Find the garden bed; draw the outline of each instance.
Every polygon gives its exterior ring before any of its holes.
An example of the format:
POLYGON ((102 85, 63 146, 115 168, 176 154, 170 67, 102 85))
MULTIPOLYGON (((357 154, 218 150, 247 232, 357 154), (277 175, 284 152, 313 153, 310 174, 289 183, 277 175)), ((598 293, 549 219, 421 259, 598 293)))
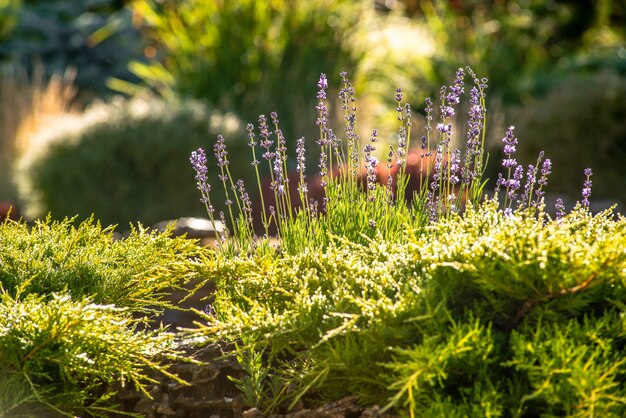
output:
MULTIPOLYGON (((260 418, 265 416, 257 409, 247 406, 241 393, 228 376, 241 377, 243 371, 236 360, 224 358, 224 348, 217 344, 213 344, 200 348, 190 346, 182 350, 190 357, 203 363, 201 364, 192 364, 182 361, 171 363, 170 371, 187 381, 190 385, 184 385, 155 372, 151 377, 158 381, 147 388, 152 399, 130 388, 120 389, 116 399, 124 411, 138 413, 147 418, 260 418)), ((393 417, 389 414, 381 413, 380 408, 376 406, 366 407, 358 404, 358 397, 352 396, 318 406, 305 405, 301 402, 289 412, 267 415, 274 418, 340 418, 393 417)))

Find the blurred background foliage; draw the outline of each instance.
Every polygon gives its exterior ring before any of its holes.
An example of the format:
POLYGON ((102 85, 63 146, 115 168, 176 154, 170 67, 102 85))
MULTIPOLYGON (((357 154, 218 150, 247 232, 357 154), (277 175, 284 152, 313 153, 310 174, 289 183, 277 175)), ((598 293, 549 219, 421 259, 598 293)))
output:
POLYGON ((7 17, 0 23, 7 29, 0 29, 0 34, 3 40, 0 46, 0 60, 23 66, 31 73, 37 63, 41 61, 48 77, 65 72, 68 66, 76 67, 77 71, 75 83, 84 93, 90 91, 94 94, 104 91, 107 78, 114 77, 132 81, 137 81, 128 68, 128 63, 141 57, 143 41, 138 27, 132 25, 132 12, 117 0, 2 0, 6 3, 7 17))
MULTIPOLYGON (((363 137, 375 126, 386 140, 394 138, 394 89, 400 85, 413 108, 418 126, 424 97, 436 97, 440 85, 450 80, 458 66, 470 65, 478 75, 490 78, 488 93, 493 128, 490 134, 494 155, 498 153, 503 121, 518 128, 522 161, 530 164, 537 149, 545 149, 548 157, 556 160, 554 172, 595 163, 594 197, 626 201, 625 139, 622 95, 615 95, 626 77, 626 3, 615 0, 238 0, 0 0, 0 136, 0 200, 18 201, 29 213, 28 201, 12 180, 15 162, 40 143, 28 140, 41 128, 57 129, 47 116, 82 111, 92 100, 121 94, 132 97, 148 89, 160 96, 173 113, 186 100, 200 101, 208 108, 234 114, 243 124, 256 121, 259 115, 277 111, 290 144, 305 135, 309 150, 316 148, 315 105, 316 83, 321 72, 328 73, 331 87, 338 88, 338 72, 347 69, 356 89, 363 137), (60 95, 54 106, 41 106, 45 91, 60 95), (21 105, 25 109, 20 117, 7 116, 21 105)), ((555 191, 578 196, 580 184, 555 177, 555 191)), ((185 131, 170 130, 167 140, 186 151, 185 131)), ((247 152, 231 152, 231 160, 238 168, 250 161, 247 152)), ((70 190, 81 190, 76 184, 60 179, 56 185, 41 181, 41 190, 62 184, 70 190)), ((139 189, 157 187, 158 176, 134 182, 139 189)), ((131 148, 118 147, 108 160, 114 166, 131 148)), ((178 172, 171 182, 193 183, 192 173, 178 172)), ((89 170, 86 166, 65 166, 66 177, 79 178, 73 171, 89 170)), ((159 164, 171 164, 151 155, 146 146, 143 158, 159 164)), ((204 146, 210 149, 215 137, 207 126, 204 146)), ((154 131, 147 128, 143 135, 132 133, 147 142, 154 131)), ((156 196, 144 209, 166 203, 156 196)), ((100 142, 113 141, 112 135, 94 135, 100 142)), ((86 140, 101 153, 107 146, 86 140)), ((118 113, 110 122, 125 125, 118 113)), ((58 153, 49 153, 47 159, 60 158, 58 153)), ((96 216, 102 210, 92 201, 96 216)), ((124 128, 114 134, 125 138, 124 128)), ((111 183, 108 188, 128 187, 111 183)))
POLYGON ((182 95, 204 100, 217 108, 234 111, 247 121, 256 121, 259 115, 277 111, 281 120, 282 129, 288 137, 302 136, 313 137, 316 131, 314 101, 320 72, 328 73, 338 82, 340 70, 353 68, 357 65, 358 55, 350 46, 348 39, 364 11, 366 3, 353 0, 239 0, 235 1, 217 0, 150 0, 132 3, 132 9, 143 22, 148 41, 157 55, 150 63, 134 62, 130 68, 144 83, 165 96, 182 95))
POLYGON ((550 188, 551 192, 567 193, 578 192, 583 178, 582 172, 587 166, 593 169, 593 195, 605 198, 618 198, 625 202, 626 193, 626 77, 620 76, 613 71, 606 70, 589 74, 572 74, 562 80, 548 91, 547 95, 532 99, 528 104, 511 108, 509 119, 513 120, 518 126, 516 133, 523 143, 523 149, 527 159, 543 150, 552 159, 553 169, 550 188))
MULTIPOLYGON (((152 225, 162 220, 175 219, 181 216, 206 216, 206 210, 200 202, 194 180, 194 172, 189 162, 191 152, 207 145, 209 138, 224 134, 230 154, 248 156, 245 128, 235 115, 210 110, 201 102, 190 100, 176 102, 143 95, 128 100, 120 97, 104 102, 95 102, 80 114, 72 118, 67 117, 53 129, 41 131, 31 139, 39 145, 30 147, 23 155, 18 166, 16 179, 25 215, 29 218, 45 217, 50 210, 56 217, 70 217, 77 215, 82 220, 89 218, 93 212, 104 225, 117 224, 124 231, 132 221, 152 225)), ((210 183, 216 185, 218 180, 216 171, 208 175, 210 183)), ((246 170, 244 180, 249 185, 253 184, 251 180, 252 170, 246 170)), ((223 201, 218 199, 215 203, 216 210, 226 210, 223 201)))

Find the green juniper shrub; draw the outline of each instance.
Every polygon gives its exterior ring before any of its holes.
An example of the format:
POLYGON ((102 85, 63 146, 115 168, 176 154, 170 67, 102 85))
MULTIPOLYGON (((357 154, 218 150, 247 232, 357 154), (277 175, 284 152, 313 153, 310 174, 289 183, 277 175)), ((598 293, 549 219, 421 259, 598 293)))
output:
POLYGON ((195 243, 182 237, 172 238, 165 234, 147 232, 141 228, 133 228, 127 238, 118 240, 113 236, 113 228, 104 228, 90 219, 77 225, 70 220, 54 221, 48 220, 36 221, 32 227, 24 223, 7 220, 0 224, 0 282, 4 290, 13 297, 19 293, 45 295, 56 293, 67 293, 77 299, 88 297, 95 303, 106 304, 129 308, 134 312, 157 313, 164 307, 169 307, 167 302, 162 299, 168 289, 179 287, 193 275, 192 260, 198 251, 195 243))
MULTIPOLYGON (((106 104, 94 105, 77 120, 43 132, 42 145, 36 140, 19 163, 18 185, 26 217, 42 217, 49 213, 56 219, 77 216, 81 219, 87 219, 92 215, 105 225, 118 224, 125 229, 130 222, 141 222, 146 225, 183 216, 199 216, 203 212, 197 207, 193 185, 183 180, 193 172, 185 162, 188 154, 218 132, 227 133, 234 161, 246 149, 245 136, 236 117, 211 111, 199 103, 191 101, 171 102, 149 97, 137 97, 131 100, 116 99, 106 104)), ((210 174, 211 179, 218 179, 214 169, 210 174)))
POLYGON ((146 373, 147 368, 157 370, 181 383, 180 379, 169 373, 160 363, 160 359, 181 357, 174 348, 174 335, 161 331, 140 331, 136 329, 137 321, 132 318, 132 311, 112 305, 94 304, 87 298, 74 299, 67 295, 50 294, 45 297, 32 294, 14 298, 3 291, 0 306, 0 376, 16 383, 16 388, 6 388, 0 400, 2 416, 18 416, 32 409, 49 409, 47 413, 34 416, 74 416, 78 414, 106 417, 117 410, 110 400, 116 392, 105 388, 116 385, 133 385, 137 390, 147 393, 145 386, 153 380, 146 373))
POLYGON ((45 405, 37 404, 36 397, 32 392, 28 383, 24 377, 6 370, 2 367, 0 370, 0 411, 5 415, 9 412, 17 418, 25 418, 44 415, 45 405))
MULTIPOLYGON (((532 396, 531 388, 525 382, 536 373, 547 374, 556 373, 550 360, 553 355, 550 351, 539 352, 536 342, 523 346, 537 357, 524 359, 524 367, 511 368, 511 364, 517 364, 515 338, 528 339, 541 329, 542 324, 550 324, 553 332, 587 319, 598 325, 622 310, 614 301, 623 301, 626 260, 626 220, 621 217, 615 221, 610 211, 593 216, 582 206, 562 218, 548 221, 525 211, 509 216, 498 210, 496 202, 492 201, 477 208, 469 208, 464 216, 442 221, 410 244, 412 255, 424 280, 421 291, 427 305, 441 304, 451 325, 448 333, 472 317, 477 318, 484 330, 489 329, 496 348, 480 349, 482 361, 465 372, 457 366, 444 371, 437 390, 447 393, 451 390, 470 393, 478 389, 495 388, 495 392, 508 395, 493 399, 504 412, 493 416, 535 416, 549 412, 548 405, 527 402, 532 396), (479 372, 485 366, 489 373, 479 372)), ((425 340, 407 352, 400 351, 401 355, 391 363, 402 383, 394 382, 391 387, 402 387, 405 405, 414 411, 431 406, 432 399, 425 390, 414 377, 428 372, 433 357, 422 358, 415 366, 409 366, 431 341, 426 336, 430 335, 445 345, 453 342, 446 334, 425 329, 425 340), (412 394, 407 389, 411 384, 412 394)), ((561 399, 562 404, 574 405, 581 403, 597 410, 608 408, 619 416, 626 394, 612 385, 584 381, 572 384, 587 385, 585 390, 569 393, 570 397, 561 399), (599 395, 589 404, 593 390, 599 395)), ((620 358, 623 344, 605 344, 603 349, 609 357, 620 358)), ((587 350, 589 342, 585 339, 575 342, 570 340, 571 351, 587 350)), ((561 334, 543 338, 551 344, 561 344, 571 337, 561 334)), ((466 407, 472 407, 473 398, 464 396, 449 399, 466 407)), ((459 346, 452 358, 465 364, 463 347, 459 346)), ((603 372, 614 373, 607 364, 592 364, 603 372)), ((614 334, 615 342, 623 339, 624 335, 622 330, 614 334)), ((571 359, 565 358, 568 367, 579 367, 571 359)), ((472 333, 466 330, 465 337, 471 341, 472 333)), ((549 385, 551 379, 547 378, 541 382, 549 385)))
MULTIPOLYGON (((266 231, 257 232, 252 226, 250 205, 243 189, 235 197, 227 192, 232 178, 222 138, 214 148, 223 176, 225 199, 237 199, 238 220, 232 219, 234 237, 217 241, 216 249, 207 249, 201 262, 202 276, 217 283, 213 301, 192 333, 235 344, 230 354, 237 358, 246 374, 235 381, 249 404, 267 413, 287 409, 302 401, 307 405, 354 395, 360 400, 409 417, 506 417, 624 415, 626 406, 623 359, 626 335, 623 318, 626 307, 626 218, 610 211, 594 215, 589 211, 592 171, 585 168, 579 204, 567 214, 558 199, 553 217, 545 207, 544 196, 553 163, 542 153, 527 167, 516 160, 518 140, 511 125, 504 134, 502 169, 491 197, 483 191, 486 80, 460 69, 452 85, 442 88, 437 104, 426 99, 426 129, 419 148, 425 176, 409 177, 403 170, 411 125, 410 110, 402 106, 402 91, 398 89, 399 145, 389 151, 388 171, 397 165, 397 181, 391 175, 383 185, 375 182, 377 134, 375 130, 361 153, 353 107, 345 105, 345 138, 339 139, 327 124, 326 91, 328 84, 323 73, 318 84, 319 176, 325 195, 321 202, 309 202, 302 149, 305 141, 298 141, 298 193, 301 205, 293 208, 286 177, 284 142, 276 114, 272 114, 273 132, 264 116, 260 118, 258 143, 252 125, 248 126, 251 150, 272 168, 273 207, 258 207, 266 231), (464 94, 466 73, 471 76, 465 150, 451 149, 450 138, 459 127, 451 121, 464 94), (411 181, 421 182, 410 207, 406 207, 403 192, 411 181), (277 227, 275 243, 268 243, 268 224, 277 227), (359 180, 359 172, 365 172, 365 184, 359 180)), ((201 148, 191 154, 197 183, 211 220, 218 216, 212 205, 216 195, 207 179, 206 153, 201 148)), ((345 76, 340 98, 351 104, 354 92, 345 76)))
POLYGON ((112 228, 103 228, 92 220, 78 224, 72 220, 54 221, 47 219, 30 225, 5 219, 0 226, 0 416, 55 416, 50 412, 40 412, 42 407, 63 415, 109 416, 117 407, 111 403, 117 387, 129 385, 144 393, 150 380, 148 369, 156 370, 180 382, 178 378, 168 373, 161 360, 180 357, 176 349, 175 336, 162 326, 150 331, 145 329, 164 308, 174 308, 163 296, 180 287, 195 276, 198 247, 195 242, 181 237, 171 238, 168 231, 162 235, 135 227, 127 238, 115 239, 112 228))
MULTIPOLYGON (((278 259, 265 255, 231 258, 217 254, 206 263, 207 274, 219 283, 213 308, 214 313, 200 329, 213 338, 247 342, 247 350, 262 349, 266 354, 265 398, 257 396, 258 406, 272 407, 274 398, 270 393, 272 379, 282 378, 285 397, 297 398, 304 393, 319 400, 357 394, 363 402, 374 402, 420 416, 420 410, 433 410, 432 416, 443 416, 456 409, 458 416, 535 416, 548 409, 527 400, 535 389, 527 381, 536 369, 534 358, 517 370, 507 363, 517 361, 510 345, 514 334, 529 339, 538 323, 571 324, 587 316, 598 322, 621 311, 610 301, 624 301, 626 220, 614 221, 609 213, 593 216, 581 208, 544 226, 542 219, 522 214, 507 217, 491 202, 428 228, 405 245, 379 237, 364 245, 339 240, 322 251, 312 249, 278 259)), ((620 402, 626 395, 613 384, 598 396, 596 408, 619 411, 620 402)), ((623 328, 614 334, 615 343, 604 348, 610 358, 617 359, 621 355, 625 336, 623 328)), ((576 392, 565 403, 587 402, 592 393, 576 392)), ((582 351, 589 343, 585 340, 574 348, 582 351)), ((550 373, 551 362, 546 363, 543 373, 550 373)), ((607 365, 593 365, 601 370, 607 365)))

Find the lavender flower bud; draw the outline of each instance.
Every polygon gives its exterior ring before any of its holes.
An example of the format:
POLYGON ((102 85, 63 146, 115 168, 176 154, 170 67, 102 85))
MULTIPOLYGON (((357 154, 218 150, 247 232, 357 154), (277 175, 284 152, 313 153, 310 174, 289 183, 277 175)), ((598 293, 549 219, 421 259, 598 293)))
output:
POLYGON ((508 195, 511 200, 515 199, 517 195, 517 191, 521 185, 521 179, 523 175, 523 167, 520 165, 518 165, 515 170, 513 178, 508 181, 508 188, 509 190, 508 195))
POLYGON ((268 150, 272 146, 273 142, 270 138, 271 134, 268 127, 266 117, 263 115, 259 115, 259 129, 261 138, 260 142, 260 146, 268 150))
POLYGON ((400 87, 396 88, 396 92, 395 99, 398 103, 402 101, 402 95, 403 91, 400 87))
POLYGON ((452 126, 453 125, 449 124, 438 123, 436 127, 437 130, 442 133, 448 133, 448 134, 452 132, 452 126))
POLYGON ((506 168, 512 168, 516 166, 517 164, 516 160, 514 159, 504 159, 502 162, 502 166, 506 168))
POLYGON ((256 139, 255 135, 254 128, 253 124, 249 123, 248 123, 246 127, 246 128, 248 135, 249 141, 248 145, 251 147, 257 146, 256 145, 256 139))
POLYGON ((586 168, 584 171, 584 176, 585 174, 586 178, 583 184, 582 195, 583 199, 581 203, 582 203, 583 207, 588 208, 589 206, 589 202, 588 198, 590 197, 591 193, 592 182, 590 179, 591 175, 592 177, 592 172, 591 168, 586 168))
POLYGON ((547 178, 550 173, 551 175, 551 169, 552 167, 550 159, 546 159, 542 165, 541 172, 541 176, 537 182, 540 187, 535 191, 536 197, 541 197, 545 195, 545 192, 541 189, 547 185, 547 178))
POLYGON ((516 153, 516 146, 518 142, 516 137, 513 135, 514 126, 510 126, 507 130, 502 140, 504 143, 504 152, 510 159, 512 154, 516 153))
POLYGON ((328 87, 328 83, 327 78, 325 73, 321 73, 320 78, 317 84, 317 86, 319 89, 317 96, 318 99, 322 100, 326 99, 326 91, 325 91, 328 87))
POLYGON ((207 178, 208 171, 207 164, 207 160, 205 152, 201 147, 198 150, 191 153, 190 161, 197 175, 195 176, 197 187, 201 193, 201 202, 208 203, 209 194, 211 187, 208 183, 208 176, 207 178))
POLYGON ((220 168, 228 165, 229 163, 227 156, 228 153, 226 149, 225 140, 222 135, 218 135, 216 143, 214 145, 214 154, 218 162, 217 164, 220 168))
POLYGON ((558 220, 565 216, 565 207, 562 199, 557 197, 555 205, 556 213, 556 219, 558 220))
POLYGON ((296 157, 297 163, 297 170, 300 175, 300 176, 304 176, 305 168, 305 152, 304 137, 297 139, 297 144, 296 151, 297 159, 296 157))

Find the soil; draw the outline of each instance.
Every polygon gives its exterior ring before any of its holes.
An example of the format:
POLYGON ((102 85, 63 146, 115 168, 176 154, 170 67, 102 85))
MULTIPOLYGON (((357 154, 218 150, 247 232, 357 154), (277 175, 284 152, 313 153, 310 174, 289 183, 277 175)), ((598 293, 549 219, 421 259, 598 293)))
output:
MULTIPOLYGON (((177 362, 171 364, 170 371, 190 384, 184 385, 155 372, 152 376, 157 382, 148 386, 149 397, 127 387, 119 391, 116 400, 123 411, 137 413, 147 418, 261 418, 265 416, 258 409, 246 407, 243 397, 228 376, 240 377, 241 369, 235 360, 224 358, 222 348, 218 345, 210 345, 200 349, 187 348, 185 353, 203 364, 196 364, 177 362)), ((390 418, 393 416, 381 412, 377 406, 365 407, 357 404, 356 397, 348 397, 316 407, 307 407, 302 403, 287 413, 268 415, 272 418, 390 418)))

